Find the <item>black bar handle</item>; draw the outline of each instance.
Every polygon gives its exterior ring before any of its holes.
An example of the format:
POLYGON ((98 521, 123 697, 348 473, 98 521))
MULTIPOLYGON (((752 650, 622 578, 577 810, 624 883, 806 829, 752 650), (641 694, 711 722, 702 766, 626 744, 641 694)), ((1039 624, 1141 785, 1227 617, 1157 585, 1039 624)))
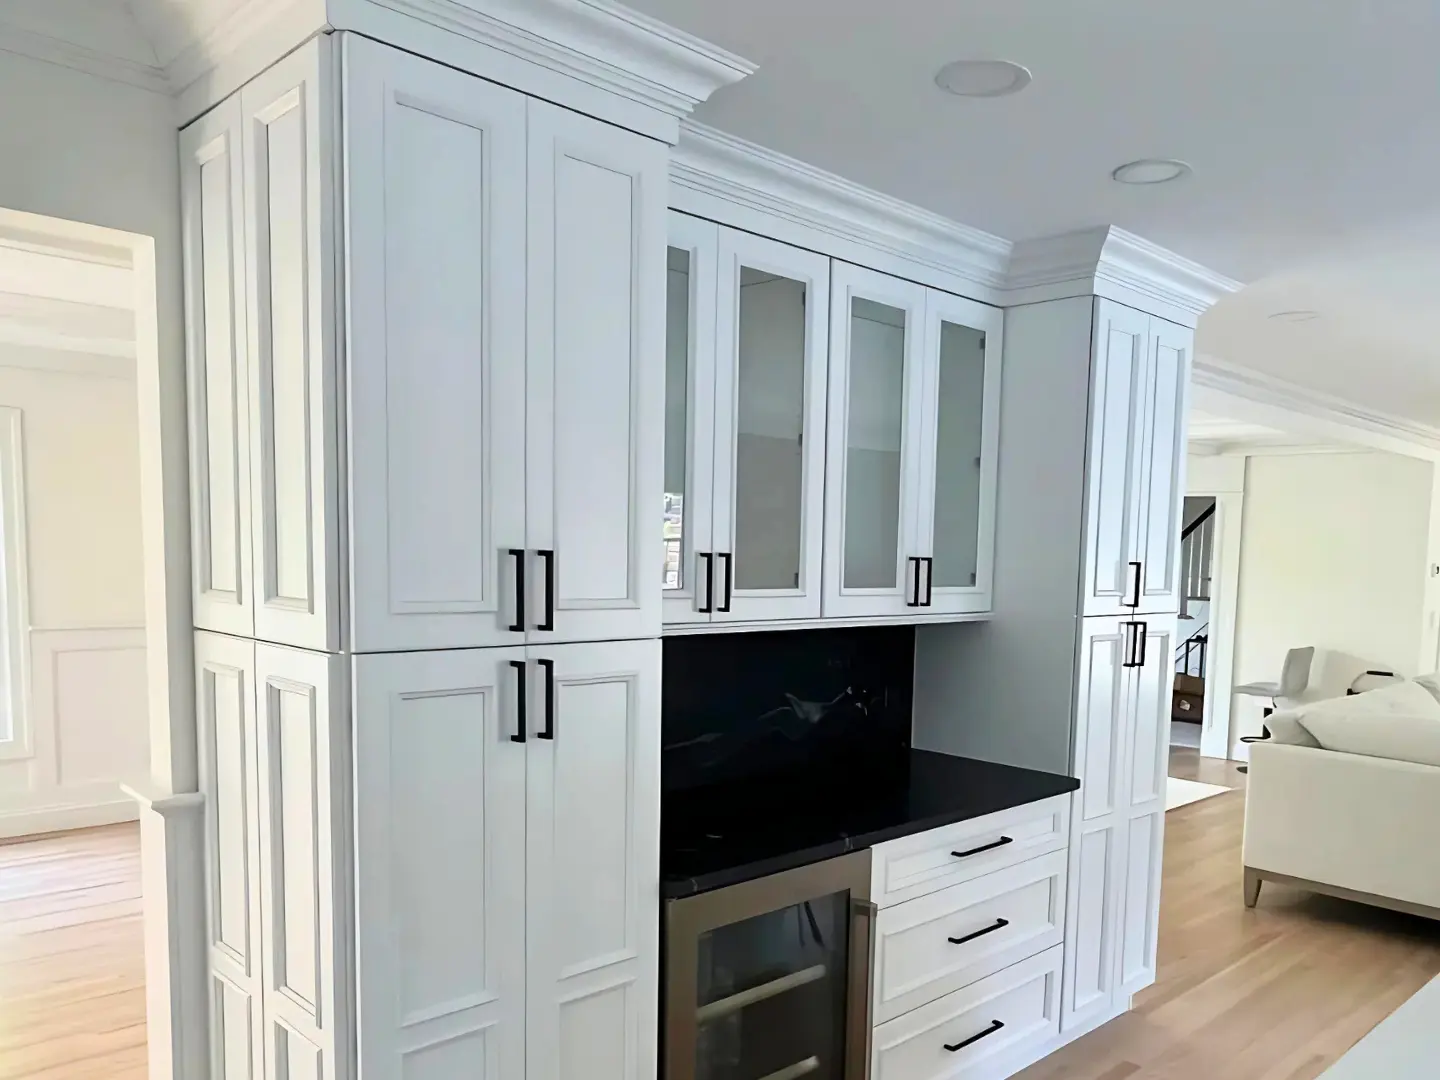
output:
POLYGON ((510 736, 510 741, 524 744, 526 740, 527 704, 526 700, 527 692, 527 677, 526 662, 522 660, 512 660, 508 663, 517 673, 517 733, 510 736))
POLYGON ((1135 625, 1138 655, 1134 667, 1141 668, 1145 667, 1148 644, 1148 624, 1144 621, 1136 621, 1135 625))
POLYGON ((946 1051, 955 1052, 975 1043, 999 1031, 1005 1027, 1004 1021, 993 1020, 988 1028, 968 1038, 953 1044, 943 1044, 946 1051))
POLYGON ((952 851, 951 856, 958 858, 965 858, 1002 847, 1012 843, 1014 839, 1006 835, 991 843, 963 851, 952 851))
POLYGON ((951 944, 960 945, 997 931, 1010 925, 1009 921, 1003 918, 998 918, 994 924, 971 933, 960 937, 951 937, 947 939, 951 944))
POLYGON ((1135 660, 1136 646, 1134 636, 1134 630, 1136 623, 1132 621, 1125 621, 1120 624, 1123 636, 1123 658, 1121 662, 1121 667, 1127 669, 1135 667, 1135 660))
POLYGON ((1133 600, 1122 600, 1121 605, 1137 610, 1141 602, 1141 588, 1143 565, 1140 561, 1130 561, 1128 565, 1132 576, 1133 600))
POLYGON ((544 726, 538 733, 537 737, 544 740, 553 740, 555 736, 555 688, 554 661, 550 659, 537 659, 537 663, 543 670, 545 677, 544 706, 544 726))
MULTIPOLYGON (((705 569, 702 575, 705 581, 706 597, 705 604, 701 606, 697 604, 697 612, 710 614, 714 609, 714 590, 713 555, 709 552, 697 552, 697 562, 702 558, 705 562, 705 569)), ((698 583, 697 585, 697 600, 698 598, 698 583)))
POLYGON ((537 554, 544 564, 545 586, 546 594, 544 619, 535 629, 550 632, 554 632, 555 602, 555 551, 548 549, 539 549, 537 554))
POLYGON ((508 552, 515 562, 516 596, 516 621, 508 627, 510 631, 520 633, 525 632, 525 550, 511 548, 508 552))
POLYGON ((732 552, 721 552, 716 556, 722 561, 723 571, 723 600, 721 605, 716 608, 717 612, 727 613, 731 611, 731 605, 733 585, 732 560, 732 552))
POLYGON ((907 557, 906 561, 907 571, 913 566, 914 570, 914 577, 913 598, 907 598, 905 606, 912 608, 917 608, 921 606, 920 598, 921 588, 920 576, 921 572, 921 560, 917 557, 907 557))
POLYGON ((929 607, 933 606, 933 557, 925 557, 923 561, 924 563, 926 576, 925 578, 926 584, 924 606, 929 607))

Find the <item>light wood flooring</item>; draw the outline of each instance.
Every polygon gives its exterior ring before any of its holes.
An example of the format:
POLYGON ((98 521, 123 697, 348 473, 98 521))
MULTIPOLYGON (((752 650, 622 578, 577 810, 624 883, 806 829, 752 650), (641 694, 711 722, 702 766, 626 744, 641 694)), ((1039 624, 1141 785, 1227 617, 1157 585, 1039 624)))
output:
POLYGON ((128 824, 0 845, 0 1080, 145 1080, 147 1063, 138 828, 128 824))
MULTIPOLYGON (((1026 1080, 1311 1080, 1440 971, 1440 924, 1266 884, 1257 908, 1248 912, 1241 903, 1241 848, 1244 790, 1234 790, 1167 813, 1158 982, 1137 997, 1135 1009, 1020 1074, 1026 1080)), ((1173 752, 1171 775, 1240 788, 1245 778, 1229 763, 1173 752)))

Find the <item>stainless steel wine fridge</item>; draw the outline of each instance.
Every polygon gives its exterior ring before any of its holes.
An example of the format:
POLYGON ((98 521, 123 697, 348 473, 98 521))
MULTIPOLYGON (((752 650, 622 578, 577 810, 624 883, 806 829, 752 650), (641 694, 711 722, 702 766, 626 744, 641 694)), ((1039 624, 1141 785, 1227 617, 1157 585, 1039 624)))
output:
POLYGON ((869 1080, 871 983, 875 906, 869 902, 870 858, 867 850, 690 897, 667 901, 665 915, 664 1080, 869 1080))

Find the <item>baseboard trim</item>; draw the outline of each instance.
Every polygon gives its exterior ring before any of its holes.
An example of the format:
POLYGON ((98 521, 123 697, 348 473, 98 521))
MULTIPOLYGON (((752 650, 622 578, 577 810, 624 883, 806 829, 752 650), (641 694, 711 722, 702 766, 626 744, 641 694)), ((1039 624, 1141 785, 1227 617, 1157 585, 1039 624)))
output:
POLYGON ((47 834, 138 820, 138 807, 134 799, 121 797, 102 802, 77 805, 62 805, 10 810, 0 809, 0 840, 47 834))

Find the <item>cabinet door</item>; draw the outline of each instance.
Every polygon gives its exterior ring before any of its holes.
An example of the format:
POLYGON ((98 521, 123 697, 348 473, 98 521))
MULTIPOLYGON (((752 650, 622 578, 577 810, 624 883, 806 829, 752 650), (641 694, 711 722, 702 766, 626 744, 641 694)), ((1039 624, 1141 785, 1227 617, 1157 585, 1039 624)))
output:
POLYGON ((1141 563, 1141 585, 1138 610, 1147 613, 1172 613, 1181 610, 1180 523, 1185 483, 1188 390, 1193 331, 1158 318, 1149 319, 1144 385, 1143 462, 1137 477, 1137 531, 1133 558, 1141 563))
POLYGON ((525 1075, 525 745, 516 741, 524 651, 518 648, 384 654, 354 657, 356 816, 355 905, 358 984, 360 1072, 369 1080, 436 1080, 453 1077, 521 1077, 525 1075))
POLYGON ((1133 660, 1128 718, 1126 779, 1123 810, 1126 821, 1124 884, 1120 913, 1119 951, 1119 982, 1121 995, 1131 995, 1152 984, 1156 976, 1169 737, 1176 636, 1176 616, 1140 620, 1132 638, 1141 650, 1133 660))
POLYGON ((658 929, 660 640, 529 648, 536 719, 527 753, 526 861, 528 992, 526 1076, 531 1080, 554 1080, 582 1076, 596 1080, 650 1080, 656 1069, 658 929))
POLYGON ((823 256, 729 229, 719 230, 714 473, 715 621, 816 618, 821 613, 827 341, 826 308, 831 263, 823 256))
POLYGON ((247 637, 253 635, 250 437, 244 284, 244 210, 241 135, 244 124, 240 98, 235 95, 190 125, 181 133, 181 161, 191 493, 192 595, 194 625, 247 637))
POLYGON ((338 454, 335 352, 332 166, 334 134, 322 88, 331 87, 331 43, 324 34, 265 71, 241 91, 246 207, 246 297, 250 428, 255 634, 257 638, 321 650, 339 648, 338 454))
POLYGON ((832 267, 831 334, 825 519, 825 590, 823 610, 826 616, 896 615, 919 610, 920 568, 918 525, 921 480, 919 467, 922 418, 925 288, 837 261, 832 267))
POLYGON ((528 223, 526 517, 527 545, 537 552, 528 604, 531 641, 567 641, 652 637, 660 634, 662 591, 656 568, 663 564, 663 537, 653 525, 663 494, 664 380, 664 317, 668 156, 665 145, 534 99, 528 101, 528 223))
POLYGON ((524 643, 517 617, 519 569, 511 550, 524 555, 525 325, 525 99, 520 95, 440 65, 350 34, 346 36, 347 327, 350 458, 352 646, 357 652, 524 643))
POLYGON ((343 1077, 351 1075, 349 920, 350 727, 341 657, 257 642, 255 672, 261 871, 261 918, 264 940, 264 1033, 267 1077, 343 1077))
POLYGON ((924 389, 919 399, 923 416, 919 462, 918 550, 923 559, 922 602, 925 612, 982 612, 992 608, 993 544, 998 460, 1003 311, 934 290, 927 290, 924 389))
POLYGON ((711 621, 714 560, 712 517, 714 497, 716 276, 719 230, 716 224, 671 211, 669 221, 666 284, 663 565, 664 622, 669 623, 702 623, 711 621))
POLYGON ((195 638, 198 744, 201 788, 205 798, 206 879, 212 1075, 218 1080, 259 1080, 264 1075, 263 968, 259 819, 260 793, 257 778, 257 739, 255 725, 255 642, 200 631, 195 638))
POLYGON ((1087 467, 1087 509, 1083 590, 1083 613, 1088 616, 1118 615, 1135 607, 1140 567, 1135 538, 1138 521, 1138 480, 1143 468, 1144 393, 1149 316, 1109 300, 1095 300, 1091 385, 1090 428, 1087 467))
POLYGON ((1129 657, 1132 644, 1131 624, 1118 619, 1083 619, 1080 634, 1076 706, 1077 710, 1073 768, 1082 785, 1073 799, 1066 923, 1066 956, 1062 1006, 1062 1030, 1074 1029, 1110 1013, 1116 1005, 1117 954, 1116 945, 1126 840, 1126 727, 1131 714, 1129 657))

